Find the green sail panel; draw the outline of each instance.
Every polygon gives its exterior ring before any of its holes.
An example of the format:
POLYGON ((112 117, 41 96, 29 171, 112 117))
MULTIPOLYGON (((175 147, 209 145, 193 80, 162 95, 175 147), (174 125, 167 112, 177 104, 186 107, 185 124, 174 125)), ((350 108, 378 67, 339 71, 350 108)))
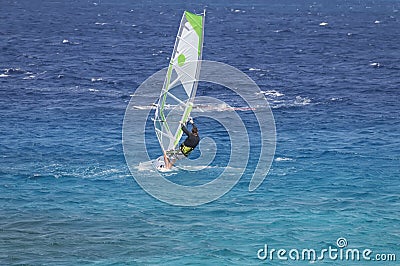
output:
POLYGON ((198 52, 200 55, 203 42, 203 20, 204 16, 194 14, 190 12, 186 11, 185 10, 185 15, 187 20, 191 25, 197 34, 199 38, 198 48, 198 52))

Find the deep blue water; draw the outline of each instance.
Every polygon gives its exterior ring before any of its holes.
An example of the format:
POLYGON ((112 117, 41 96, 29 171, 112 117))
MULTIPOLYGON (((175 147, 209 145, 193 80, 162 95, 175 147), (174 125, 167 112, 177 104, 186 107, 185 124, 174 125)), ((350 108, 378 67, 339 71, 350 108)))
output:
MULTIPOLYGON (((256 252, 266 244, 272 248, 322 249, 335 244, 338 237, 346 237, 350 248, 369 248, 375 253, 395 253, 400 261, 400 52, 400 2, 392 0, 372 1, 235 1, 228 3, 217 1, 196 3, 169 1, 34 1, 5 1, 0 4, 0 264, 55 265, 97 264, 104 265, 250 265, 266 263, 310 264, 304 261, 259 261, 256 252), (192 208, 171 206, 155 199, 142 190, 132 177, 126 164, 121 143, 123 117, 132 93, 150 75, 168 65, 181 15, 184 10, 200 12, 207 8, 203 59, 225 62, 245 72, 259 85, 269 101, 275 118, 277 133, 277 148, 274 161, 266 179, 256 192, 248 193, 248 175, 230 192, 212 203, 192 208)), ((199 120, 203 135, 213 136, 213 128, 207 128, 207 120, 199 120)), ((362 265, 366 262, 325 261, 329 265, 362 265)), ((199 86, 199 95, 207 94, 207 86, 199 86)), ((208 176, 188 176, 195 181, 208 176)), ((396 265, 395 262, 376 263, 382 265, 396 265)))

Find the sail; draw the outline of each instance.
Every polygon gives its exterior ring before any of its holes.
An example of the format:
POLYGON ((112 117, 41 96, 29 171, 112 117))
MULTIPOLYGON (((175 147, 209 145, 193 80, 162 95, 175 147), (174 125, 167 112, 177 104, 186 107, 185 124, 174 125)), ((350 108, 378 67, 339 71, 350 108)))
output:
POLYGON ((167 152, 176 150, 183 133, 179 122, 186 122, 190 116, 198 84, 198 80, 200 72, 200 61, 202 56, 202 52, 204 31, 204 21, 205 13, 198 15, 185 11, 182 17, 173 52, 171 58, 162 90, 156 107, 154 122, 155 130, 162 149, 167 152))

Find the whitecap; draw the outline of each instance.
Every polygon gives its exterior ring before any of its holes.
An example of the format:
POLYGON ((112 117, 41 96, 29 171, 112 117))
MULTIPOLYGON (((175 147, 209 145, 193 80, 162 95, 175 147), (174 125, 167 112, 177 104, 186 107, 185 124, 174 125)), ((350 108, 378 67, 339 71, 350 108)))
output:
POLYGON ((3 74, 4 73, 0 74, 0 78, 9 77, 9 75, 3 74))
POLYGON ((275 97, 279 97, 284 96, 284 94, 279 92, 275 90, 268 90, 266 91, 261 91, 261 93, 263 93, 265 95, 275 97))
POLYGON ((100 22, 96 22, 95 25, 99 25, 103 26, 108 24, 110 23, 100 22))
POLYGON ((9 69, 5 69, 5 74, 21 74, 25 73, 25 71, 19 68, 7 68, 9 69))
POLYGON ((297 105, 307 105, 311 103, 311 100, 310 99, 306 97, 296 96, 294 103, 297 105))
POLYGON ((290 33, 293 31, 290 29, 277 29, 279 30, 274 30, 275 33, 290 33))
POLYGON ((23 78, 25 80, 33 79, 37 77, 34 75, 30 75, 23 78))
POLYGON ((293 161, 293 159, 292 158, 284 157, 278 157, 274 159, 276 160, 275 161, 279 162, 282 161, 293 161))
POLYGON ((261 71, 261 69, 257 68, 249 68, 249 71, 261 71))
POLYGON ((90 88, 89 91, 92 92, 98 92, 99 90, 92 88, 90 88))
POLYGON ((71 41, 67 39, 63 39, 62 44, 74 45, 78 45, 81 43, 77 42, 71 42, 71 41))
POLYGON ((378 20, 376 20, 375 19, 374 24, 380 24, 382 22, 378 20))
POLYGON ((92 83, 93 82, 101 81, 104 79, 100 78, 91 78, 92 83))
POLYGON ((373 62, 373 63, 368 64, 373 67, 378 68, 382 66, 381 64, 377 62, 373 62))
POLYGON ((326 22, 322 22, 318 25, 323 26, 327 26, 329 24, 326 22))
POLYGON ((152 161, 149 161, 145 162, 140 162, 138 166, 134 167, 139 171, 155 171, 155 169, 153 165, 153 162, 152 161))

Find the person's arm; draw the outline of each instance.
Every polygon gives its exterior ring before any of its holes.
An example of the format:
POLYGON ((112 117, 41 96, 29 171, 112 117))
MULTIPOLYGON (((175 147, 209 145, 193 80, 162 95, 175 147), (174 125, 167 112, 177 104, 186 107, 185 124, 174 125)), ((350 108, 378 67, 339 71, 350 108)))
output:
POLYGON ((189 131, 182 122, 181 125, 181 126, 184 133, 188 136, 190 136, 190 132, 189 131))
POLYGON ((192 126, 192 128, 196 128, 197 130, 197 127, 194 122, 193 119, 194 118, 190 118, 189 122, 192 126))

